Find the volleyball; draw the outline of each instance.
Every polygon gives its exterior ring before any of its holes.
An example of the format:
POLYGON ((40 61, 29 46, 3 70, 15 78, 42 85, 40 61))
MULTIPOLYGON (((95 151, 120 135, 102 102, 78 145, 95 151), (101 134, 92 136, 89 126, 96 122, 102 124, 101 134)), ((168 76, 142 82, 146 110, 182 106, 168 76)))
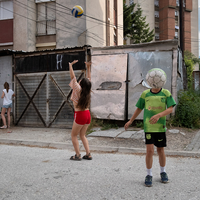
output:
POLYGON ((147 83, 150 87, 155 88, 162 88, 165 84, 167 79, 167 75, 166 74, 162 69, 158 68, 154 68, 152 69, 147 73, 146 78, 147 83))
POLYGON ((84 11, 82 7, 78 5, 76 5, 76 7, 75 5, 71 11, 72 15, 76 18, 80 18, 83 14, 84 11))

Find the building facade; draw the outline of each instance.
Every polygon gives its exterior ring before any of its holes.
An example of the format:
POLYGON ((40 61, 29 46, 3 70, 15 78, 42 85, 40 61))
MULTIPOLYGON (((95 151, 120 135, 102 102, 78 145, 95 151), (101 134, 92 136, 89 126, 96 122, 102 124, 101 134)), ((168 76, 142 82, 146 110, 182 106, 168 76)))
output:
MULTIPOLYGON (((180 11, 179 13, 180 7, 180 0, 127 0, 126 2, 129 6, 131 3, 135 3, 140 4, 143 11, 143 15, 146 16, 146 22, 149 23, 150 30, 155 29, 155 41, 173 39, 178 39, 180 46, 180 11)), ((199 57, 199 50, 198 17, 198 0, 183 0, 183 24, 184 28, 183 33, 184 42, 183 46, 184 50, 188 50, 192 52, 196 57, 199 57)))
POLYGON ((0 31, 0 49, 9 49, 29 51, 70 47, 88 45, 99 47, 104 46, 123 45, 123 2, 119 0, 73 0, 0 0, 0 31), (71 9, 76 5, 80 5, 84 10, 84 15, 80 18, 76 18, 71 15, 71 9))

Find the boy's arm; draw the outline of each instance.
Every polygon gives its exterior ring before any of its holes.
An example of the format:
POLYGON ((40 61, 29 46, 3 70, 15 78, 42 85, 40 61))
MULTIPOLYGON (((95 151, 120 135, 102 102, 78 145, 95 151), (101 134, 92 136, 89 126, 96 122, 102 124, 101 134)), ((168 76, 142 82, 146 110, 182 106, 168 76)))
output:
POLYGON ((171 113, 172 113, 173 109, 173 106, 170 107, 166 109, 166 110, 151 117, 149 121, 151 125, 152 124, 158 123, 157 122, 159 119, 160 118, 164 116, 166 116, 171 113))
POLYGON ((134 113, 130 120, 126 123, 124 127, 125 129, 126 131, 128 127, 132 124, 136 117, 140 114, 142 110, 139 108, 137 108, 134 113))
POLYGON ((78 62, 78 60, 74 60, 71 64, 69 61, 69 64, 70 76, 72 80, 75 76, 72 65, 78 62))
POLYGON ((87 77, 90 81, 91 79, 91 61, 87 62, 85 62, 87 69, 87 77))

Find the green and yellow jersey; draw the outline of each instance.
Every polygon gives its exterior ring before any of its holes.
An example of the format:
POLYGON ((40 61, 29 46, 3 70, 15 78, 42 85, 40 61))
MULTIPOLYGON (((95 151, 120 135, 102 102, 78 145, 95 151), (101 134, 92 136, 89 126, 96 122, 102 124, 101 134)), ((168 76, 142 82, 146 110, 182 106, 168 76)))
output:
POLYGON ((176 105, 176 103, 171 94, 167 89, 162 89, 157 93, 153 93, 150 88, 149 90, 145 90, 141 95, 136 105, 140 110, 144 109, 144 115, 143 119, 144 123, 144 132, 166 132, 166 116, 162 117, 158 120, 156 124, 150 124, 149 121, 151 117, 166 110, 166 106, 168 108, 176 105))

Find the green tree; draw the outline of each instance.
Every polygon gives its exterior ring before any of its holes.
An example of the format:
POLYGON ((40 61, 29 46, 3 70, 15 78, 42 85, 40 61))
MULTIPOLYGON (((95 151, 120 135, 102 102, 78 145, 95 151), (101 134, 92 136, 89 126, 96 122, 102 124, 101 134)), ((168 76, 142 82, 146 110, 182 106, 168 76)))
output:
POLYGON ((127 5, 126 4, 124 0, 123 8, 124 20, 124 37, 129 37, 133 42, 133 44, 141 43, 150 42, 153 40, 154 36, 154 29, 150 31, 150 28, 148 23, 146 23, 146 17, 142 16, 142 12, 143 12, 139 4, 134 3, 129 6, 127 5), (135 8, 137 4, 137 9, 135 9, 135 8))

